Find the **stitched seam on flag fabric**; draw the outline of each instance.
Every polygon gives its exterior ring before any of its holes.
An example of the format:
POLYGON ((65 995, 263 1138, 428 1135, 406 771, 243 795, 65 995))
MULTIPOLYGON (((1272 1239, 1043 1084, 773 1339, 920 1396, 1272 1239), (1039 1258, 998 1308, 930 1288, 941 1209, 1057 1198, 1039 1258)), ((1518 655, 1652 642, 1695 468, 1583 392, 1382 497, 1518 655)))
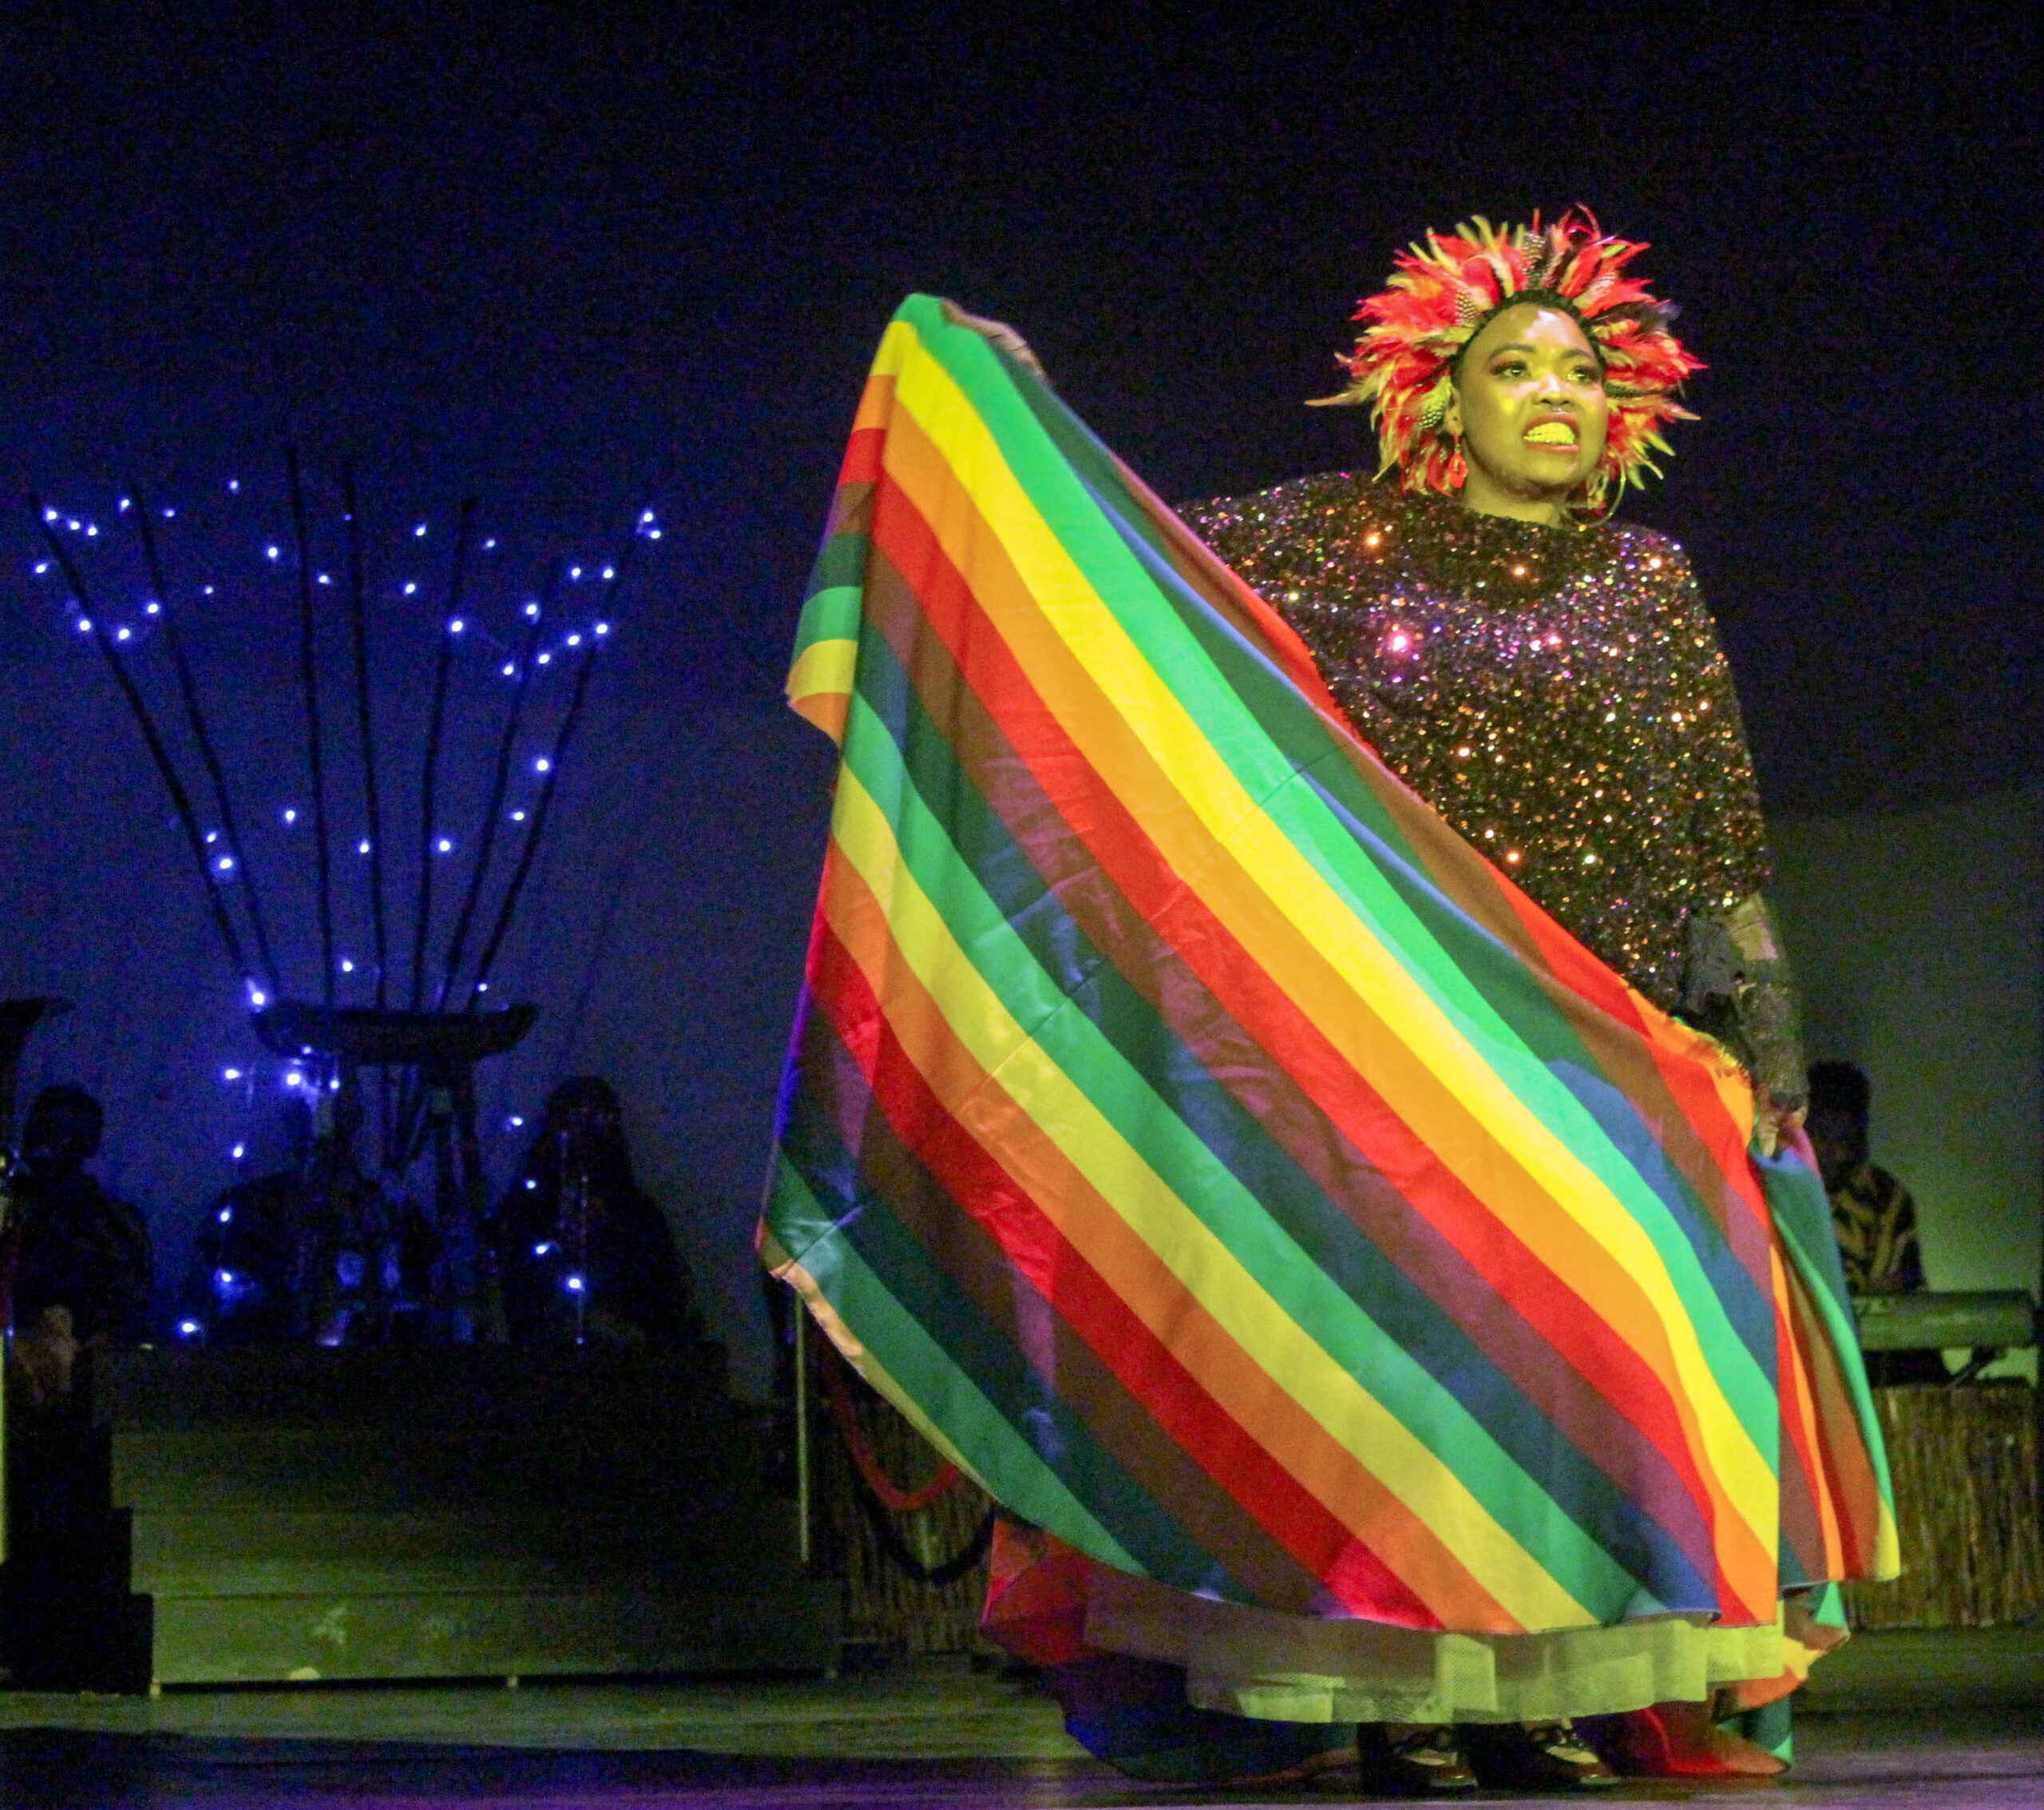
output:
MULTIPOLYGON (((926 360, 911 362, 897 382, 897 405, 937 444, 963 442, 966 450, 948 455, 975 473, 974 492, 994 493, 993 506, 982 512, 1020 567, 1058 575, 1034 581, 1047 620, 1057 621, 1060 636, 1115 694, 1139 736, 1146 723, 1178 725, 1167 747, 1153 732, 1143 739, 1167 773, 1190 761, 1196 774, 1192 785, 1179 782, 1179 799, 1206 818, 1209 839, 1218 833, 1216 813, 1198 793, 1200 787, 1242 798, 1239 784, 1196 732, 1187 733, 1182 712, 1155 673, 1096 607, 1090 611, 1068 556, 1008 469, 982 424, 953 388, 951 411, 939 426, 949 377, 926 360), (1147 708, 1130 707, 1139 698, 1147 708)), ((1752 1501, 1761 1456, 1729 1403, 1718 1396, 1716 1381, 1685 1311, 1670 1315, 1665 1299, 1674 1282, 1646 1230, 1606 1202, 1598 1222, 1616 1234, 1617 1254, 1632 1274, 1665 1298, 1658 1313, 1689 1397, 1704 1406, 1696 1431, 1714 1456, 1709 1468, 1731 1480, 1735 1496, 1725 1506, 1737 1514, 1737 1502, 1752 1501)), ((1493 1128, 1510 1126, 1514 1157, 1543 1180, 1547 1191, 1580 1226, 1586 1224, 1575 1202, 1601 1194, 1602 1184, 1487 1071, 1475 1079, 1475 1108, 1493 1128)), ((1389 959, 1374 951, 1365 962, 1373 987, 1349 968, 1350 987, 1404 995, 1390 1016, 1408 1020, 1424 996, 1389 959)), ((1303 917, 1297 905, 1279 911, 1320 945, 1340 944, 1345 928, 1354 956, 1353 921, 1317 898, 1316 910, 1303 917)), ((1431 1069, 1424 1049, 1452 1048, 1455 1041, 1428 1000, 1418 1016, 1433 1019, 1425 1037, 1407 1040, 1407 1048, 1431 1069)), ((1295 878, 1311 871, 1273 827, 1262 830, 1270 869, 1290 869, 1295 878)), ((1255 814, 1240 802, 1230 814, 1228 833, 1238 838, 1255 814)), ((1367 1054, 1327 1027, 1367 1075, 1367 1054)), ((1285 890, 1297 899, 1315 889, 1307 886, 1285 890)))
MULTIPOLYGON (((1443 1530, 1456 1551, 1480 1555, 1464 1561, 1494 1590, 1514 1572, 1539 1578, 1532 1599, 1511 1609, 1523 1626, 1585 1625, 1596 1619, 1553 1582, 1460 1478, 1282 1310, 1239 1261, 1143 1159, 1037 1043, 1021 1032, 897 857, 885 821, 850 771, 839 788, 849 831, 854 813, 862 820, 853 837, 839 838, 851 865, 873 886, 866 861, 875 856, 889 881, 895 951, 936 991, 933 970, 972 998, 948 1021, 982 1068, 984 1077, 946 1107, 970 1131, 972 1103, 997 1072, 1002 1087, 1039 1122, 1068 1128, 1052 1139, 1105 1199, 1137 1210, 1143 1241, 1269 1373, 1305 1376, 1295 1396, 1340 1448, 1358 1458, 1365 1449, 1398 1459, 1403 1477, 1373 1471, 1398 1499, 1443 1530), (1345 1439, 1326 1408, 1337 1403, 1357 1434, 1345 1439), (1223 1283, 1219 1290, 1197 1285, 1202 1273, 1223 1283)), ((1084 1226, 1059 1215, 1060 1202, 1039 1203, 1083 1254, 1087 1245, 1084 1226)), ((982 1144, 999 1161, 998 1145, 982 1144)))

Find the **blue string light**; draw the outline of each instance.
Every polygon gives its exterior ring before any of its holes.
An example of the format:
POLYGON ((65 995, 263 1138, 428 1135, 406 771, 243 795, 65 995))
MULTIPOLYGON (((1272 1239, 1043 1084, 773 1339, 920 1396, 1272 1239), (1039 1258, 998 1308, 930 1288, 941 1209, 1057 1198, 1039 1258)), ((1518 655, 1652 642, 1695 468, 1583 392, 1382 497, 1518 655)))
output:
MULTIPOLYGON (((496 652, 500 677, 515 681, 521 676, 521 663, 486 624, 461 614, 446 621, 448 634, 473 636, 496 652)), ((608 637, 612 625, 606 620, 584 624, 531 656, 540 667, 549 667, 568 650, 582 650, 592 638, 608 637)), ((87 511, 69 513, 53 505, 43 510, 44 520, 60 531, 93 541, 101 537, 100 525, 87 511)), ((210 858, 216 874, 238 874, 244 865, 240 850, 218 850, 221 831, 204 831, 204 842, 217 850, 210 858)), ((615 562, 587 567, 580 561, 567 568, 572 582, 600 575, 605 584, 615 584, 620 568, 615 562)), ((643 509, 633 530, 640 537, 658 541, 662 535, 654 510, 643 509)), ((244 978, 244 992, 251 1008, 261 1011, 271 1003, 267 991, 253 978, 244 978)), ((70 600, 63 605, 80 634, 98 633, 94 620, 70 600)), ((152 625, 164 619, 164 604, 146 593, 137 600, 140 614, 152 625)), ((105 625, 113 641, 133 644, 145 632, 141 626, 123 623, 105 625)), ((265 561, 273 568, 282 566, 287 552, 281 541, 258 540, 265 561)), ((221 1068, 223 1080, 254 1088, 256 1071, 237 1065, 221 1068)), ((311 1092, 318 1085, 294 1068, 283 1075, 283 1086, 311 1092)), ((527 622, 537 623, 545 612, 539 599, 528 597, 518 608, 527 622)), ((278 821, 285 829, 295 829, 302 814, 298 806, 278 806, 278 821)), ((48 578, 56 569, 55 561, 45 558, 32 564, 34 576, 48 578)), ((422 580, 405 580, 399 587, 403 597, 416 597, 422 592, 422 580)), ((505 815, 513 824, 527 824, 533 815, 526 808, 511 808, 505 815)), ((532 762, 536 774, 551 775, 553 759, 543 754, 532 762)), ((117 499, 117 513, 125 517, 134 513, 137 499, 125 495, 117 499)), ((411 538, 421 541, 430 537, 430 522, 420 519, 413 524, 411 538)), ((432 845, 439 855, 453 854, 455 839, 442 835, 432 845)), ((159 504, 157 513, 165 521, 176 521, 180 512, 175 504, 159 504)), ((201 1335, 205 1329, 198 1321, 178 1322, 180 1336, 201 1335)), ((335 957, 339 972, 352 976, 360 966, 350 957, 335 957)), ((244 489, 241 479, 224 480, 225 493, 239 498, 244 489)), ((199 584, 198 595, 209 600, 220 594, 216 583, 199 584)), ((355 842, 358 857, 373 853, 372 839, 364 835, 355 842)), ((331 589, 335 582, 331 572, 314 573, 315 584, 331 589)), ((248 1146, 237 1141, 230 1151, 236 1164, 244 1160, 248 1146)), ((506 1120, 507 1131, 524 1127, 524 1116, 513 1114, 506 1120)), ((491 535, 481 543, 485 552, 497 550, 499 538, 491 535)), ((568 1285, 578 1293, 584 1288, 583 1278, 576 1275, 568 1285)), ((473 990, 479 994, 489 991, 487 981, 477 981, 473 990)), ((231 1210, 222 1208, 219 1221, 228 1223, 231 1210)), ((219 1279, 224 1284, 236 1280, 224 1270, 219 1279)))

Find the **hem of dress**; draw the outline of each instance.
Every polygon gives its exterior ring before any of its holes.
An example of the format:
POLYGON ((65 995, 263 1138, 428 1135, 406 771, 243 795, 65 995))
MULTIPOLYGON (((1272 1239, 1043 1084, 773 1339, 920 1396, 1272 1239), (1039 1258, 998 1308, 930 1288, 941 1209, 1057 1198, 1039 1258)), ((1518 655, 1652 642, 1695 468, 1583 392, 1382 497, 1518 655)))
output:
POLYGON ((1720 1686, 1781 1677, 1791 1661, 1781 1617, 1760 1627, 1725 1628, 1688 1615, 1658 1615, 1602 1626, 1498 1636, 1417 1630, 1356 1620, 1323 1620, 1218 1602, 1095 1566, 1084 1624, 1087 1644, 1103 1650, 1184 1666, 1188 1700, 1194 1706, 1261 1719, 1299 1722, 1516 1722, 1622 1713, 1669 1701, 1706 1701, 1720 1686))

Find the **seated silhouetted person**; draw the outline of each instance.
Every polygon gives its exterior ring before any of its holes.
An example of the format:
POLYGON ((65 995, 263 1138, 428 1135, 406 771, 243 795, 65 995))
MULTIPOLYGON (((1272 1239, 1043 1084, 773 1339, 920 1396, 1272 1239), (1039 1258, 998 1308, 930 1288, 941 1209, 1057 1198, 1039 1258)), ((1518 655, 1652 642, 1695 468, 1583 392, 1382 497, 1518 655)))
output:
POLYGON ((275 1166, 229 1187, 209 1202, 194 1244, 192 1263, 180 1298, 179 1332, 220 1344, 272 1343, 310 1337, 308 1168, 313 1148, 314 1119, 311 1103, 302 1092, 291 1092, 280 1101, 275 1129, 276 1147, 266 1154, 275 1166))
MULTIPOLYGON (((1819 1159, 1848 1289, 1855 1297, 1916 1292, 1925 1286, 1913 1198, 1899 1178, 1871 1161, 1869 1152, 1871 1083, 1863 1070, 1847 1061, 1826 1061, 1812 1065, 1807 1131, 1819 1159)), ((1948 1372, 1936 1352, 1879 1352, 1865 1354, 1869 1381, 1876 1386, 1947 1380, 1948 1372)))
POLYGON ((61 1083, 42 1089, 30 1107, 23 1127, 21 1170, 11 1182, 16 1214, 11 1297, 14 1376, 25 1404, 31 1408, 53 1404, 69 1395, 73 1362, 79 1352, 138 1343, 145 1337, 153 1266, 149 1233, 138 1211, 113 1195, 83 1166, 100 1147, 105 1116, 97 1099, 80 1086, 61 1083))
POLYGON ((488 1228, 503 1293, 509 1334, 514 1343, 587 1342, 628 1346, 692 1345, 701 1335, 690 1281, 664 1212, 636 1181, 616 1095, 600 1078, 584 1075, 564 1081, 549 1099, 543 1123, 488 1228))
POLYGON ((125 1595, 121 1528, 108 1503, 103 1435, 73 1396, 73 1364, 79 1355, 140 1342, 145 1336, 153 1275, 149 1238, 141 1218, 83 1167, 100 1145, 104 1116, 97 1100, 80 1087, 46 1087, 31 1106, 22 1129, 22 1169, 10 1182, 15 1215, 6 1242, 12 1265, 11 1312, 14 1333, 8 1366, 6 1616, 5 1658, 18 1684, 42 1689, 97 1688, 113 1681, 125 1660, 107 1635, 125 1595))

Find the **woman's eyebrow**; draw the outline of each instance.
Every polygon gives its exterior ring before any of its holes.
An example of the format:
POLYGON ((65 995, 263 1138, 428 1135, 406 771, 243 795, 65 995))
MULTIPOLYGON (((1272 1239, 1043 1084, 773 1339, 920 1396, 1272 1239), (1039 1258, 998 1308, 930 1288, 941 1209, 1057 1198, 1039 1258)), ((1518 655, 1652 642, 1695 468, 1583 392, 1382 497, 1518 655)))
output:
MULTIPOLYGON (((1532 356, 1538 349, 1530 344, 1523 343, 1508 343, 1495 349, 1485 359, 1486 365, 1507 353, 1532 356)), ((1567 355, 1597 364, 1602 368, 1602 361, 1594 351, 1577 348, 1571 351, 1567 355)))

